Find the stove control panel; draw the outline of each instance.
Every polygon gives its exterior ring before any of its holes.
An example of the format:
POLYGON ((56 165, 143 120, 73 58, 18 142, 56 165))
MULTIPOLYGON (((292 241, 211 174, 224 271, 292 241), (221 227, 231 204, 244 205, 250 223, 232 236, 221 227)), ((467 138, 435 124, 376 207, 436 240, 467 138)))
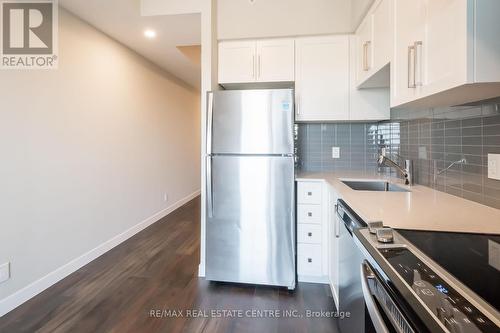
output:
POLYGON ((496 333, 500 332, 500 328, 485 316, 465 298, 461 296, 458 292, 451 287, 439 276, 420 260, 407 248, 386 248, 379 251, 413 290, 420 300, 428 307, 447 329, 450 333, 473 333, 477 332, 496 333))

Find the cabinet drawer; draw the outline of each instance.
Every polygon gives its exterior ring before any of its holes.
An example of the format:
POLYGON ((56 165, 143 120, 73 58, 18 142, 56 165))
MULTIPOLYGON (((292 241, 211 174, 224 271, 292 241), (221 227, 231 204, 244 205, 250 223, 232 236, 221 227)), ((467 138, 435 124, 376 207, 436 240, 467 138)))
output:
POLYGON ((322 183, 318 182, 299 182, 297 188, 297 200, 299 204, 321 204, 322 196, 322 183))
POLYGON ((321 246, 322 245, 310 244, 298 244, 297 263, 298 273, 299 275, 314 276, 321 276, 322 274, 321 246))
POLYGON ((313 205, 301 204, 303 205, 298 205, 297 214, 297 220, 299 224, 321 224, 322 218, 321 213, 322 215, 322 206, 318 205, 313 205))
POLYGON ((298 224, 297 231, 297 239, 299 243, 317 244, 321 244, 321 226, 319 225, 305 224, 298 224))

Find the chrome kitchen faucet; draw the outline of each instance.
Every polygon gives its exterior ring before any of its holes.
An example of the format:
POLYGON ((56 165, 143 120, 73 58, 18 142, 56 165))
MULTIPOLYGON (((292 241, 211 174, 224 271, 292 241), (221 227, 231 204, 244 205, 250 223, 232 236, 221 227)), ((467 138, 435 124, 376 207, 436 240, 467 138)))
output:
POLYGON ((394 168, 405 178, 405 185, 413 185, 413 161, 411 160, 405 160, 404 163, 404 167, 402 167, 398 164, 387 157, 385 155, 383 151, 382 153, 378 159, 378 165, 381 166, 386 166, 394 168))

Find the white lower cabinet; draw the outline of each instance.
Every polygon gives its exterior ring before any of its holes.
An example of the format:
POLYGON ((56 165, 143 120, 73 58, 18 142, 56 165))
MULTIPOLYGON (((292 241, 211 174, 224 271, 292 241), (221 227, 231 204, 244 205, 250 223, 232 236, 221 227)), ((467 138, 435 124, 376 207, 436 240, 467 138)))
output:
POLYGON ((298 280, 301 282, 324 283, 328 283, 328 227, 326 223, 328 219, 328 206, 329 195, 326 184, 322 181, 297 181, 297 260, 298 280))
POLYGON ((331 187, 330 189, 330 199, 332 203, 332 210, 329 218, 328 229, 328 279, 333 297, 338 311, 339 311, 339 244, 340 220, 336 212, 336 204, 339 197, 331 187))
POLYGON ((301 279, 300 276, 311 277, 322 277, 322 262, 321 253, 322 251, 321 244, 300 244, 299 242, 298 247, 297 263, 299 274, 299 281, 308 282, 318 282, 314 279, 311 281, 306 278, 301 279))

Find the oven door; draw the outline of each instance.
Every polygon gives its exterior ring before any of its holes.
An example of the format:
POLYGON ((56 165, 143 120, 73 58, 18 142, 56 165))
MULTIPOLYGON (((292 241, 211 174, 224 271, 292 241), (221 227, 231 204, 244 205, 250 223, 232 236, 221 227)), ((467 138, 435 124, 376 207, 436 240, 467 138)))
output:
POLYGON ((415 331, 410 325, 408 321, 398 307, 386 289, 383 283, 375 273, 373 268, 366 260, 361 264, 361 268, 360 272, 363 295, 368 312, 377 333, 387 333, 391 332, 404 333, 415 333, 415 331))

